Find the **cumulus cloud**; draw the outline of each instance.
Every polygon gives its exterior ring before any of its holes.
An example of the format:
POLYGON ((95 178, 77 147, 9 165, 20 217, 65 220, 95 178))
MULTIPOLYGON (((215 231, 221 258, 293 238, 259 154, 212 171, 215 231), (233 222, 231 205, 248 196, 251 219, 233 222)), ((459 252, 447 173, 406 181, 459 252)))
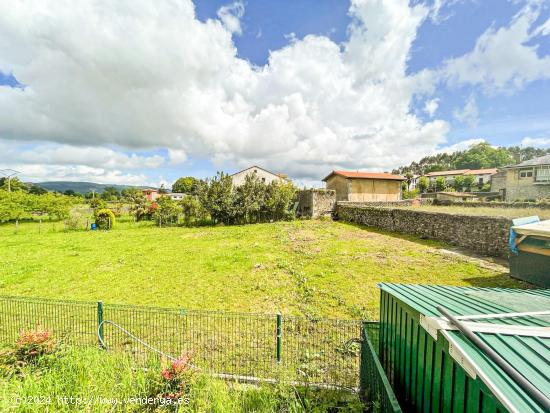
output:
POLYGON ((474 128, 477 124, 479 119, 479 112, 476 101, 475 96, 470 95, 465 104, 463 108, 458 109, 458 108, 453 111, 454 118, 461 122, 466 123, 470 126, 474 128))
POLYGON ((550 79, 550 56, 538 56, 537 51, 537 44, 529 43, 537 36, 548 36, 550 32, 550 25, 549 20, 537 27, 536 22, 540 15, 543 5, 542 1, 530 1, 512 20, 509 25, 497 29, 493 25, 477 39, 474 49, 462 56, 447 60, 441 73, 442 77, 452 85, 462 85, 466 84, 482 86, 487 93, 508 92, 522 88, 527 83, 537 79, 550 79))
POLYGON ((469 139, 457 142, 457 143, 439 148, 433 152, 433 154, 438 153, 446 153, 450 154, 457 151, 462 151, 466 150, 472 146, 477 144, 486 142, 486 140, 481 138, 476 138, 472 139, 469 139))
POLYGON ((236 1, 229 5, 223 6, 218 9, 217 14, 221 21, 224 26, 232 33, 238 34, 238 35, 242 34, 241 19, 244 15, 245 10, 244 5, 242 1, 236 1))
MULTIPOLYGON (((412 45, 419 27, 429 14, 429 9, 421 4, 410 5, 408 1, 354 0, 350 8, 349 40, 338 45, 327 37, 310 35, 301 39, 293 38, 286 47, 271 52, 266 66, 256 67, 238 57, 231 35, 240 31, 240 19, 245 8, 234 3, 219 11, 220 20, 198 21, 191 1, 118 1, 115 7, 111 2, 82 0, 61 8, 57 0, 31 0, 10 4, 0 15, 0 71, 13 73, 26 88, 22 89, 0 87, 0 138, 18 142, 49 141, 63 148, 52 148, 27 158, 47 166, 69 157, 75 147, 84 146, 87 156, 75 155, 74 161, 86 167, 118 171, 136 164, 160 165, 163 161, 154 157, 101 153, 114 160, 107 168, 85 160, 100 158, 89 146, 122 148, 131 152, 166 147, 170 164, 184 162, 187 156, 210 159, 217 167, 238 168, 254 163, 304 179, 318 179, 332 168, 387 170, 422 156, 444 142, 449 125, 438 118, 425 123, 411 112, 411 100, 422 82, 422 74, 411 76, 406 71, 412 45)), ((78 173, 75 169, 58 172, 68 177, 78 173)), ((94 176, 94 172, 86 169, 84 176, 94 176)), ((119 172, 112 179, 123 179, 119 172)))
POLYGON ((433 99, 428 100, 425 102, 424 111, 431 117, 433 117, 439 106, 439 101, 438 97, 433 99))
POLYGON ((526 137, 522 139, 521 144, 521 145, 525 146, 544 147, 550 147, 550 137, 546 138, 536 138, 526 137))

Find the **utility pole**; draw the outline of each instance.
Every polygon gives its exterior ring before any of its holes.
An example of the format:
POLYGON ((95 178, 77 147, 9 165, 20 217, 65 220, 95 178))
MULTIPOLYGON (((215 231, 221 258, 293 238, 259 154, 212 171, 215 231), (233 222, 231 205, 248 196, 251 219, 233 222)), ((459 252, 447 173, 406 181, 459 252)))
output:
POLYGON ((0 174, 1 172, 7 180, 8 184, 8 192, 11 192, 11 179, 18 174, 20 174, 20 172, 12 169, 2 169, 4 170, 0 170, 0 174))

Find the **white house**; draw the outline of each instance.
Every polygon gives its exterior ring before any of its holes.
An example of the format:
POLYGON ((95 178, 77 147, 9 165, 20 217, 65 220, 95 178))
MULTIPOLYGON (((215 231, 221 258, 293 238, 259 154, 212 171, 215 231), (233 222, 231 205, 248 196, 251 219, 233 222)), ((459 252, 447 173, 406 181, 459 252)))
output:
POLYGON ((248 168, 235 173, 231 175, 232 180, 234 186, 239 186, 244 184, 246 176, 253 174, 259 178, 263 183, 269 184, 274 181, 279 182, 284 182, 287 180, 287 176, 283 174, 276 174, 257 166, 252 166, 248 168))
POLYGON ((492 168, 490 169, 483 169, 473 170, 469 169, 461 170, 437 171, 428 173, 425 176, 429 177, 430 184, 434 184, 438 177, 443 177, 447 184, 451 184, 457 176, 475 176, 475 183, 480 186, 491 181, 492 176, 497 173, 497 168, 492 168))
POLYGON ((186 194, 182 193, 175 193, 173 192, 165 195, 171 198, 171 199, 175 201, 179 201, 183 199, 184 198, 186 194))

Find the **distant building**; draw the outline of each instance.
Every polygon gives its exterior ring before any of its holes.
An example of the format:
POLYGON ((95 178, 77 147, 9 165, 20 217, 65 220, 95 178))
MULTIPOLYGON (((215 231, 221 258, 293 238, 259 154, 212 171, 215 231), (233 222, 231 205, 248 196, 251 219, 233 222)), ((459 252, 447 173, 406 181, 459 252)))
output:
POLYGON ((397 201, 401 199, 401 183, 406 180, 403 176, 387 173, 365 172, 339 171, 333 171, 322 180, 326 183, 326 189, 335 190, 337 201, 352 201, 356 202, 371 201, 397 201))
POLYGON ((467 176, 471 176, 471 175, 475 176, 477 185, 481 186, 487 183, 490 183, 492 178, 498 171, 496 168, 492 168, 488 169, 469 170, 463 175, 467 176))
POLYGON ((156 201, 160 196, 159 191, 155 189, 143 189, 142 192, 148 201, 156 201))
POLYGON ((183 199, 186 195, 187 194, 181 193, 177 193, 171 192, 173 193, 169 193, 165 195, 175 201, 179 201, 183 199))
POLYGON ((500 192, 503 199, 508 202, 520 200, 537 200, 546 198, 550 198, 550 155, 547 155, 522 162, 516 165, 504 167, 498 175, 499 179, 492 186, 491 190, 495 192, 500 192))
POLYGON ((253 174, 258 177, 259 180, 269 185, 272 182, 285 182, 287 179, 287 175, 283 174, 279 174, 273 173, 262 168, 257 166, 252 166, 250 167, 230 175, 232 179, 234 186, 239 186, 245 183, 246 176, 253 174))
POLYGON ((443 177, 446 183, 451 184, 457 176, 462 176, 470 170, 465 169, 463 170, 458 170, 438 171, 430 172, 425 175, 429 180, 430 185, 434 185, 438 177, 443 177))
POLYGON ((438 177, 443 177, 447 185, 452 185, 457 176, 474 176, 476 185, 481 186, 487 183, 490 183, 493 175, 494 175, 498 172, 496 168, 490 168, 488 169, 479 169, 475 170, 471 169, 458 170, 440 171, 436 171, 428 173, 425 175, 429 180, 430 186, 434 186, 438 177))

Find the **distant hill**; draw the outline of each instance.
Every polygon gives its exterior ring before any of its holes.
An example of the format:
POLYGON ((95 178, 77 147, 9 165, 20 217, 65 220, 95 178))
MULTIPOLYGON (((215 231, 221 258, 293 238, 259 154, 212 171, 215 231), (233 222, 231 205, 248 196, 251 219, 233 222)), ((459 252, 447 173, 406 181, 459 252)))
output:
MULTIPOLYGON (((83 194, 88 193, 94 191, 97 193, 102 193, 106 187, 115 187, 119 192, 123 189, 137 186, 124 185, 104 184, 89 182, 80 182, 58 181, 51 181, 49 182, 39 182, 35 184, 47 190, 52 191, 64 192, 67 190, 72 190, 78 193, 83 194)), ((143 188, 147 188, 145 185, 143 188)), ((138 188, 142 188, 141 186, 138 188)))

